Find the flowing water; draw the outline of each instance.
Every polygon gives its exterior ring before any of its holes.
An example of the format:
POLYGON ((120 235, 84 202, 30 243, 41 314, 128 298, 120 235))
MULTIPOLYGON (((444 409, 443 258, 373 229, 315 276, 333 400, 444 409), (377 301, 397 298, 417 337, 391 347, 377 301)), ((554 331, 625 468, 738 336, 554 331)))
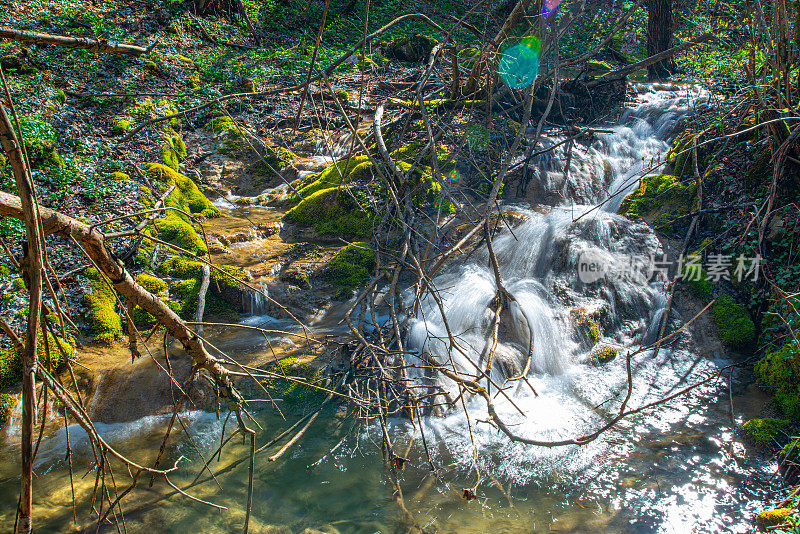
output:
MULTIPOLYGON (((743 378, 734 370, 684 396, 627 418, 589 445, 546 448, 513 443, 487 423, 486 407, 479 398, 466 401, 465 408, 425 419, 416 429, 404 420, 389 421, 395 448, 409 458, 400 476, 405 505, 417 523, 438 532, 745 532, 768 496, 775 466, 764 459, 744 454, 734 435, 734 426, 754 405, 743 378), (461 490, 477 485, 477 500, 464 501, 461 490), (438 471, 431 473, 428 454, 438 471)), ((525 367, 530 333, 534 337, 529 385, 522 383, 495 400, 498 413, 516 435, 539 440, 559 440, 593 432, 617 412, 628 388, 624 352, 656 339, 666 303, 663 282, 632 274, 586 284, 577 272, 582 257, 591 256, 619 266, 661 252, 659 241, 648 227, 615 214, 623 195, 637 185, 635 178, 645 167, 657 171, 677 122, 707 96, 694 86, 659 91, 643 85, 611 133, 600 133, 589 146, 574 146, 569 175, 565 178, 563 153, 531 163, 532 191, 543 191, 541 206, 507 205, 523 222, 511 232, 502 232, 493 242, 506 286, 516 299, 504 324, 494 360, 493 377, 510 377, 525 367), (586 363, 600 347, 624 350, 614 360, 597 366, 586 363), (586 317, 596 318, 599 329, 586 335, 586 317), (610 197, 600 210, 590 206, 610 197)), ((355 426, 352 419, 332 407, 281 460, 269 463, 265 455, 256 457, 251 532, 403 532, 405 522, 381 461, 380 429, 355 426)), ((483 358, 491 315, 487 307, 497 291, 485 249, 435 277, 450 328, 462 350, 448 354, 445 326, 434 298, 424 300, 418 317, 408 319, 406 344, 426 359, 450 362, 468 373, 483 358)), ((162 483, 131 498, 125 518, 128 532, 235 531, 242 527, 247 484, 247 447, 235 440, 213 464, 225 470, 216 479, 191 489, 192 494, 230 508, 223 512, 169 493, 162 483)), ((631 358, 634 387, 628 406, 634 408, 664 398, 733 363, 697 343, 687 333, 655 355, 646 351, 631 358)), ((68 531, 72 516, 70 487, 63 455, 65 436, 62 430, 46 440, 37 460, 36 495, 40 532, 68 531)), ((167 452, 172 461, 185 456, 173 480, 187 485, 200 470, 198 451, 208 458, 220 441, 225 423, 207 412, 189 411, 183 418, 189 433, 180 433, 167 452)), ((101 431, 113 445, 137 458, 158 445, 165 416, 152 416, 130 423, 101 425, 101 431)), ((74 427, 70 431, 78 501, 85 503, 94 482, 85 437, 74 427)), ((13 520, 19 468, 7 459, 0 467, 1 525, 13 520)), ((212 330, 211 336, 235 355, 268 350, 266 339, 248 333, 212 330)), ((267 442, 301 416, 287 409, 286 421, 266 406, 254 413, 261 426, 256 443, 267 442)), ((3 453, 18 457, 15 430, 4 436, 3 453)), ((264 303, 256 298, 246 303, 253 314, 264 313, 264 303)), ((453 396, 458 390, 445 380, 439 384, 453 396)))

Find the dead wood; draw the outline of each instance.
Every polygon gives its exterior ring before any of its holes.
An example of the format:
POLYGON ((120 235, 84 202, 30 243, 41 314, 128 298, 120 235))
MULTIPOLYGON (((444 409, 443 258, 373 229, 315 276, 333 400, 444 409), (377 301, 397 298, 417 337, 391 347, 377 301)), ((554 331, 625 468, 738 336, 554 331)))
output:
POLYGON ((0 37, 17 41, 30 42, 45 44, 50 44, 67 48, 87 50, 94 53, 117 54, 128 55, 137 57, 150 52, 157 42, 145 48, 139 46, 95 39, 70 37, 16 29, 5 27, 0 27, 0 37))

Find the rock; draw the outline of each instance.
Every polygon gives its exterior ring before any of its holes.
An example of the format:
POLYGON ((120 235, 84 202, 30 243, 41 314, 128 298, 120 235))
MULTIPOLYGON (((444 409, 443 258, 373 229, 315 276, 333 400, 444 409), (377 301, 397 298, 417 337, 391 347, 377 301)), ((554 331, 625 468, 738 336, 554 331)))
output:
POLYGON ((387 54, 402 61, 411 62, 425 61, 432 50, 439 43, 434 39, 422 34, 416 34, 416 35, 397 38, 388 45, 387 54))

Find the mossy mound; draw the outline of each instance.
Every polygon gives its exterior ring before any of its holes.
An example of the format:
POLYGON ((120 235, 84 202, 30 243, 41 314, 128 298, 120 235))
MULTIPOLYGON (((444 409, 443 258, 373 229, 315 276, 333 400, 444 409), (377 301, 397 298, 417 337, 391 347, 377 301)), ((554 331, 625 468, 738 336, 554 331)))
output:
POLYGON ((333 256, 325 270, 325 275, 342 294, 349 295, 356 289, 361 287, 369 281, 376 266, 376 258, 373 248, 369 243, 361 242, 356 242, 341 249, 333 256))
POLYGON ((225 152, 232 152, 239 148, 243 135, 240 129, 229 116, 218 116, 206 123, 205 128, 215 133, 214 137, 220 142, 221 149, 225 152))
POLYGON ((619 353, 619 348, 608 345, 599 346, 592 350, 586 363, 593 365, 598 365, 607 363, 614 360, 619 353))
POLYGON ((442 186, 434 177, 432 167, 424 166, 417 166, 412 170, 411 165, 405 162, 400 162, 396 164, 407 177, 405 183, 400 185, 400 192, 408 191, 412 198, 415 205, 421 207, 427 207, 437 209, 441 207, 442 213, 451 213, 455 212, 455 207, 443 191, 442 186))
POLYGON ((690 254, 681 266, 681 282, 686 285, 695 296, 708 301, 712 295, 712 283, 706 271, 702 267, 702 257, 698 254, 690 254))
POLYGON ((158 278, 146 273, 142 273, 136 276, 136 282, 149 292, 156 295, 166 290, 168 286, 166 282, 158 278))
POLYGON ((399 37, 390 43, 387 48, 387 55, 406 62, 418 62, 426 60, 428 56, 436 45, 439 44, 437 40, 423 34, 414 34, 416 35, 399 37))
POLYGON ((633 219, 648 218, 659 219, 653 223, 658 226, 668 223, 675 218, 687 214, 692 206, 696 190, 696 184, 692 183, 688 186, 681 183, 676 176, 663 174, 644 177, 638 189, 626 197, 621 204, 620 212, 633 219), (665 214, 669 214, 668 218, 663 217, 657 218, 665 214))
POLYGON ((784 441, 780 439, 782 432, 789 427, 790 421, 783 419, 767 418, 761 419, 752 419, 745 422, 741 427, 742 434, 744 439, 760 448, 770 448, 775 447, 778 443, 784 441))
POLYGON ((726 344, 734 346, 741 346, 751 343, 755 337, 755 325, 744 307, 737 305, 729 295, 723 293, 716 301, 713 307, 713 313, 717 326, 719 327, 721 338, 726 344))
MULTIPOLYGON (((278 398, 282 400, 281 405, 293 408, 310 407, 315 407, 324 400, 325 393, 317 389, 294 381, 281 378, 269 378, 262 382, 272 398, 278 398)), ((311 365, 296 362, 295 358, 283 358, 267 369, 276 374, 300 379, 309 384, 315 384, 321 382, 321 377, 319 371, 311 365)))
POLYGON ((761 532, 768 532, 771 526, 772 527, 786 523, 791 516, 793 512, 790 508, 780 508, 776 509, 764 511, 758 514, 756 518, 756 525, 760 533, 761 532))
MULTIPOLYGON (((218 216, 220 212, 205 196, 191 179, 169 167, 165 165, 152 163, 146 174, 151 178, 160 182, 162 191, 172 184, 177 186, 164 201, 166 206, 180 210, 197 218, 204 219, 218 216)), ((168 210, 163 218, 156 221, 155 225, 159 238, 176 244, 182 248, 196 255, 203 255, 207 253, 207 246, 198 232, 190 223, 190 219, 182 213, 172 210, 168 210)))
POLYGON ((759 384, 770 389, 774 396, 776 402, 784 414, 794 419, 800 418, 800 364, 800 353, 797 349, 794 342, 790 342, 777 351, 768 353, 755 364, 755 371, 759 384))
MULTIPOLYGON (((188 318, 193 316, 196 310, 202 279, 202 263, 177 256, 174 256, 163 263, 159 268, 161 272, 168 276, 181 280, 170 284, 169 289, 170 296, 174 299, 169 305, 171 309, 183 317, 188 318)), ((237 267, 228 265, 218 265, 225 273, 220 272, 215 269, 210 269, 210 283, 206 301, 206 311, 212 313, 219 313, 237 311, 241 303, 241 296, 242 290, 237 280, 247 281, 251 278, 247 272, 237 267)))
MULTIPOLYGON (((0 387, 6 387, 14 384, 22 378, 23 367, 22 360, 22 352, 14 347, 0 349, 0 387)), ((62 369, 67 359, 72 357, 74 353, 74 346, 69 342, 48 332, 47 337, 51 366, 56 373, 62 369)), ((47 352, 44 345, 44 334, 40 328, 38 336, 37 353, 40 364, 47 368, 47 352)))
POLYGON ((318 174, 314 180, 306 184, 301 184, 302 188, 298 190, 300 197, 305 198, 319 191, 341 185, 363 177, 365 172, 367 172, 371 164, 367 156, 359 156, 341 160, 325 168, 322 172, 318 174))
POLYGON ((119 181, 126 181, 130 180, 130 176, 128 174, 121 172, 113 172, 108 175, 109 180, 114 182, 119 181))
POLYGON ((177 172, 179 168, 179 163, 187 157, 187 148, 182 138, 178 135, 172 136, 165 136, 161 151, 161 157, 164 164, 177 172))
POLYGON ((311 195, 287 212, 284 216, 284 220, 288 222, 313 227, 320 235, 339 234, 365 236, 369 235, 372 231, 375 216, 368 208, 366 195, 354 189, 350 189, 345 186, 341 186, 321 190, 311 195))
POLYGON ((89 328, 95 342, 107 344, 113 342, 122 331, 122 324, 120 316, 115 311, 117 302, 115 293, 109 286, 97 269, 91 267, 85 271, 90 284, 91 292, 84 295, 84 301, 89 310, 88 320, 89 328))

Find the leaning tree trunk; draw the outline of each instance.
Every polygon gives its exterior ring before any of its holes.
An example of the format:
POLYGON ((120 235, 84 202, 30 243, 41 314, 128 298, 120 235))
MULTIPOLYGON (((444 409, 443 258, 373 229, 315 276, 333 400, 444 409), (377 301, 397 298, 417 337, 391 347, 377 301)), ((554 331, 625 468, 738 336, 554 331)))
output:
POLYGON ((27 534, 32 531, 32 454, 35 399, 35 378, 37 362, 37 342, 41 310, 43 261, 42 256, 42 239, 32 183, 26 168, 20 140, 18 140, 4 106, 0 101, 0 138, 3 150, 7 155, 15 176, 16 185, 19 192, 20 205, 26 229, 26 238, 25 255, 21 264, 22 274, 29 291, 29 309, 23 356, 21 443, 21 488, 18 508, 17 533, 27 534))
MULTIPOLYGON (((647 48, 648 56, 658 54, 671 48, 673 41, 673 21, 671 0, 648 0, 647 48)), ((671 58, 665 59, 648 66, 648 79, 652 81, 668 78, 676 68, 671 58)))

